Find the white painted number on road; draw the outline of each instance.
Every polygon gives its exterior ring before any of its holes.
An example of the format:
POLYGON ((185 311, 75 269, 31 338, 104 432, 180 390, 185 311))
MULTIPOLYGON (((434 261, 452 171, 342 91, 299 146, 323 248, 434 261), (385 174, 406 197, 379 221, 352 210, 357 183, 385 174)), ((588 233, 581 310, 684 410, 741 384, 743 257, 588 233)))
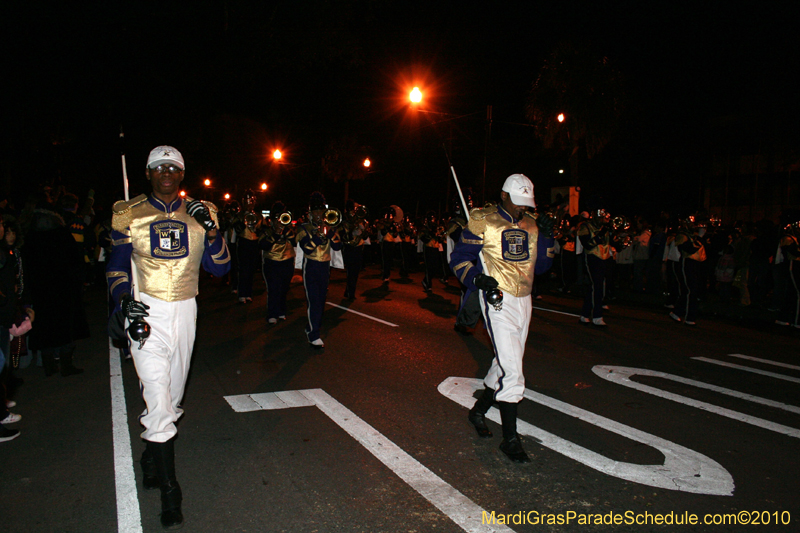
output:
MULTIPOLYGON (((626 480, 650 486, 699 494, 722 495, 732 495, 735 487, 731 475, 720 465, 704 455, 674 443, 554 399, 525 389, 524 397, 538 403, 633 440, 656 448, 666 457, 662 465, 640 465, 612 460, 520 420, 518 420, 518 433, 538 439, 542 445, 601 472, 626 480)), ((467 408, 471 408, 475 401, 473 395, 476 390, 483 388, 483 381, 479 379, 449 377, 437 387, 444 396, 467 408)), ((486 417, 500 424, 499 412, 493 407, 486 417)))
POLYGON ((310 406, 316 406, 405 482, 445 514, 465 531, 472 533, 505 532, 514 533, 511 529, 499 524, 491 525, 481 523, 484 510, 440 478, 324 391, 320 389, 305 390, 224 397, 236 412, 244 412, 310 406))
POLYGON ((702 410, 715 413, 736 420, 800 439, 800 430, 724 408, 632 381, 630 378, 635 375, 657 377, 721 393, 730 396, 795 413, 800 415, 800 408, 732 390, 666 373, 644 369, 624 367, 598 365, 592 369, 595 374, 609 381, 660 397, 695 407, 702 410))

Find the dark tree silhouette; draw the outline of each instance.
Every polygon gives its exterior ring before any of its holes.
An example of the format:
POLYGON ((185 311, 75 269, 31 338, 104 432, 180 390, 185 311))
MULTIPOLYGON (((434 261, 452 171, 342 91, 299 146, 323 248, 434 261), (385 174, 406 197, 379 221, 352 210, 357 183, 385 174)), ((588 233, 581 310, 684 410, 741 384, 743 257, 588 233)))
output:
POLYGON ((596 52, 587 44, 581 43, 561 42, 546 60, 528 95, 525 111, 527 119, 534 125, 537 136, 541 139, 546 149, 569 150, 572 185, 578 185, 579 161, 583 158, 590 159, 602 151, 617 131, 624 106, 625 95, 622 73, 611 64, 608 58, 596 52), (558 115, 564 113, 564 122, 558 122, 558 115))

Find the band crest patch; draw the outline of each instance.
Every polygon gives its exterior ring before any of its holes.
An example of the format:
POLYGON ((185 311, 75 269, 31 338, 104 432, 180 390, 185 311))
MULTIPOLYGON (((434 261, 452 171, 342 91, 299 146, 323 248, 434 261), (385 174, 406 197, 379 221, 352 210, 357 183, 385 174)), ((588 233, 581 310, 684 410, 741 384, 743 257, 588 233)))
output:
POLYGON ((154 222, 150 227, 150 236, 152 256, 156 258, 177 259, 188 256, 188 229, 185 223, 175 220, 154 222))
POLYGON ((501 243, 502 241, 502 254, 504 259, 508 261, 525 261, 530 258, 529 245, 529 236, 526 231, 519 229, 508 229, 502 232, 501 243))

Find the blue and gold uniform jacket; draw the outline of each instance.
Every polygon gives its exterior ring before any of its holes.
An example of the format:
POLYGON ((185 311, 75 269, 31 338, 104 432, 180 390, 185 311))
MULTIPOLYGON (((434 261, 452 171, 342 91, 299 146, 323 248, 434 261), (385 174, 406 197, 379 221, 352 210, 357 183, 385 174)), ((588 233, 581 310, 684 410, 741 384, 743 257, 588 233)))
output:
POLYGON ((686 231, 680 231, 675 238, 675 244, 680 251, 682 258, 693 260, 698 262, 702 262, 706 260, 706 252, 701 237, 697 234, 691 234, 686 231))
POLYGON ((501 290, 506 294, 518 297, 525 297, 531 294, 537 257, 538 228, 534 218, 526 213, 522 219, 516 220, 499 205, 480 209, 473 209, 470 213, 470 219, 451 255, 450 265, 456 275, 467 288, 469 292, 476 290, 473 279, 481 270, 478 254, 483 252, 487 270, 486 274, 497 280, 501 290))
POLYGON ((342 228, 343 234, 343 244, 352 247, 361 247, 365 245, 366 231, 366 226, 364 222, 360 220, 348 220, 346 219, 343 224, 342 228), (358 235, 353 234, 358 231, 358 235))
POLYGON ((294 259, 296 255, 295 248, 296 244, 295 233, 291 227, 284 230, 287 233, 281 234, 274 230, 268 221, 263 225, 264 230, 259 239, 259 245, 260 249, 266 252, 265 259, 272 261, 284 261, 294 259))
POLYGON ((781 238, 779 245, 786 261, 800 261, 800 247, 798 244, 798 239, 792 235, 788 234, 784 234, 781 238))
POLYGON ((600 259, 605 260, 611 258, 610 231, 603 226, 596 226, 592 220, 587 220, 580 223, 577 227, 577 237, 584 249, 584 253, 594 255, 600 259))
POLYGON ((296 239, 304 253, 305 257, 311 260, 319 262, 329 262, 331 259, 331 249, 338 251, 342 249, 342 244, 338 232, 334 232, 330 238, 320 234, 317 228, 311 223, 304 223, 298 228, 296 239))
MULTIPOLYGON (((112 249, 106 273, 109 289, 114 301, 118 303, 122 294, 131 292, 130 275, 132 258, 137 267, 140 292, 168 302, 181 301, 195 297, 198 291, 199 269, 202 263, 203 268, 214 276, 222 276, 230 270, 230 256, 224 239, 220 232, 213 243, 209 243, 204 228, 187 213, 184 201, 178 198, 168 205, 153 196, 141 195, 129 201, 121 201, 114 204, 112 220, 112 249)), ((216 207, 208 202, 203 202, 208 208, 215 223, 219 226, 216 207)))

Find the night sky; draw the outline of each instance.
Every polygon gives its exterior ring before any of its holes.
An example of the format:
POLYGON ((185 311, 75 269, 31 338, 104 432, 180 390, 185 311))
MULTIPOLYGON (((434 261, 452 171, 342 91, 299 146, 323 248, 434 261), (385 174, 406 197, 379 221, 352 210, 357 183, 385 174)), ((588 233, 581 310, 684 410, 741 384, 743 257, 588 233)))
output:
POLYGON ((795 86, 800 58, 796 24, 800 10, 786 2, 567 2, 423 2, 327 1, 259 2, 198 0, 191 2, 120 2, 4 5, 6 84, 11 89, 4 116, 7 134, 2 192, 20 200, 36 185, 53 178, 78 195, 96 188, 100 208, 122 194, 118 134, 123 126, 132 193, 147 192, 142 172, 148 150, 159 144, 172 144, 187 156, 186 189, 201 197, 201 180, 208 176, 217 187, 211 196, 269 183, 265 205, 281 197, 293 210, 302 211, 311 190, 321 189, 334 206, 342 203, 344 186, 323 178, 320 164, 332 140, 351 139, 372 158, 373 171, 350 187, 351 196, 375 210, 394 203, 413 213, 446 207, 449 174, 443 144, 452 148, 453 163, 464 185, 478 185, 483 168, 485 107, 492 104, 494 121, 487 159, 487 188, 493 195, 508 174, 522 171, 534 180, 540 201, 548 201, 548 188, 569 183, 556 170, 568 167, 566 154, 544 150, 524 118, 524 101, 545 60, 559 42, 587 42, 625 76, 625 109, 618 133, 601 154, 591 160, 579 183, 587 194, 601 195, 611 208, 631 213, 656 211, 661 204, 691 208, 697 199, 692 185, 708 176, 713 153, 720 150, 719 121, 730 116, 759 123, 759 136, 740 126, 731 138, 740 152, 752 151, 763 135, 797 137, 798 102, 795 86), (428 109, 467 117, 431 126, 429 119, 408 109, 406 92, 416 84, 426 91, 428 109), (268 154, 278 146, 285 152, 284 165, 273 165, 268 154))

